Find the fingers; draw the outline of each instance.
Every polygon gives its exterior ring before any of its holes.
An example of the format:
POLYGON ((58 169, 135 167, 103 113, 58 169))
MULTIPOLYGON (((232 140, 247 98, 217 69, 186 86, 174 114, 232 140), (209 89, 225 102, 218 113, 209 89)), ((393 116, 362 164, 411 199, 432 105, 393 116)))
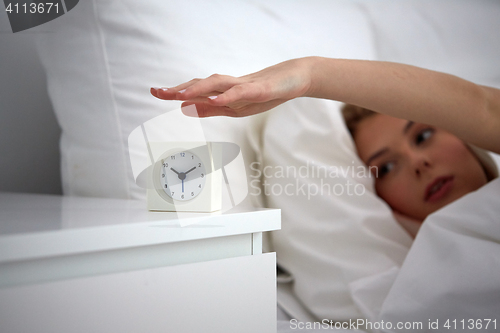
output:
POLYGON ((240 78, 215 74, 205 79, 195 79, 172 88, 151 88, 151 94, 158 98, 168 100, 178 100, 185 101, 182 105, 182 112, 188 116, 204 118, 202 117, 222 116, 239 117, 251 115, 266 111, 286 101, 283 99, 271 99, 271 89, 267 88, 265 84, 254 83, 251 77, 248 76, 240 78))
POLYGON ((269 110, 287 101, 285 100, 274 100, 264 103, 239 103, 239 105, 223 106, 212 105, 211 103, 194 103, 190 101, 183 103, 181 107, 182 111, 186 116, 202 118, 217 116, 240 117, 244 117, 264 112, 269 110))
POLYGON ((189 100, 201 96, 213 96, 217 95, 226 91, 232 87, 242 82, 241 78, 237 78, 230 76, 215 74, 203 80, 200 80, 189 86, 181 93, 181 97, 185 100, 189 100))
POLYGON ((181 84, 174 87, 170 88, 171 89, 178 92, 184 90, 189 87, 193 85, 202 80, 202 79, 195 78, 187 82, 181 84))
POLYGON ((229 76, 215 74, 205 79, 195 79, 172 88, 151 88, 151 94, 158 98, 168 100, 194 100, 201 97, 215 96, 229 89, 242 80, 240 79, 229 76))
POLYGON ((193 80, 186 82, 175 87, 170 88, 162 87, 152 87, 150 90, 151 94, 156 97, 160 99, 169 100, 182 100, 181 95, 185 90, 187 88, 201 80, 202 79, 193 79, 193 80))
POLYGON ((158 98, 157 90, 161 88, 153 87, 151 89, 150 87, 150 92, 154 97, 158 98))
MULTIPOLYGON (((201 81, 203 80, 201 79, 194 79, 185 83, 184 83, 172 88, 164 88, 159 91, 159 96, 164 99, 186 100, 189 99, 184 96, 184 92, 185 93, 187 89, 201 81)), ((197 97, 199 96, 195 96, 193 97, 197 97)))
POLYGON ((261 86, 256 84, 250 83, 244 83, 240 84, 234 85, 224 92, 218 95, 208 96, 210 104, 217 106, 228 106, 235 103, 242 102, 255 102, 259 103, 268 101, 268 97, 263 90, 261 86))
POLYGON ((205 103, 198 103, 186 102, 182 104, 181 109, 184 115, 192 117, 203 118, 217 116, 224 116, 235 117, 237 116, 237 112, 227 107, 223 106, 215 106, 205 103))

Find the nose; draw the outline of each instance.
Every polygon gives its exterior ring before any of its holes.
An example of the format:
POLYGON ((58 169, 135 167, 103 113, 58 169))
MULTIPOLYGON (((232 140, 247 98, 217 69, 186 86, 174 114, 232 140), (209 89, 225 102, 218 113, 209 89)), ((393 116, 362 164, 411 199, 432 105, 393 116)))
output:
POLYGON ((425 154, 420 152, 421 153, 413 153, 410 158, 411 158, 411 164, 416 176, 420 176, 430 169, 432 166, 431 160, 428 155, 425 154))

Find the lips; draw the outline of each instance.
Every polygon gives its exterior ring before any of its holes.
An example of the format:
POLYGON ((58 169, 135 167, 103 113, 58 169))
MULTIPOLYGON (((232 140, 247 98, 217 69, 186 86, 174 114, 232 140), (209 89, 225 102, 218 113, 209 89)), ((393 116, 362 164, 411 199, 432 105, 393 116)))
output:
POLYGON ((426 188, 424 200, 430 202, 437 201, 445 196, 451 189, 453 185, 453 181, 454 177, 452 176, 444 176, 436 178, 432 183, 430 183, 426 188))

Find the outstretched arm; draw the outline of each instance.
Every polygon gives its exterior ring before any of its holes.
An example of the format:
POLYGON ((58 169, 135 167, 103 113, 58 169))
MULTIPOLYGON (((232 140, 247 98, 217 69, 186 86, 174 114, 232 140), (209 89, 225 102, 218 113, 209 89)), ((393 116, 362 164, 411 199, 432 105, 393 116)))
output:
POLYGON ((308 57, 284 62, 255 73, 237 78, 223 75, 214 75, 206 79, 196 79, 173 88, 165 89, 151 89, 151 93, 158 98, 183 100, 185 105, 196 104, 199 117, 224 115, 229 116, 246 116, 266 111, 291 99, 303 96, 330 99, 360 106, 381 113, 422 123, 430 124, 448 131, 465 141, 500 154, 500 90, 475 84, 451 75, 402 64, 373 61, 333 59, 317 57, 308 57))

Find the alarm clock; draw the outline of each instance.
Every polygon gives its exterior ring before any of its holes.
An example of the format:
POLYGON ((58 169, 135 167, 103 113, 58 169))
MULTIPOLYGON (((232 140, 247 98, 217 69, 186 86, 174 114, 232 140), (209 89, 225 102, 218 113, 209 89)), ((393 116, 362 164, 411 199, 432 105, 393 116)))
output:
POLYGON ((149 168, 148 179, 147 200, 148 210, 155 211, 201 212, 212 212, 221 210, 222 198, 221 152, 220 146, 212 143, 180 142, 148 142, 148 149, 153 165, 149 168))

